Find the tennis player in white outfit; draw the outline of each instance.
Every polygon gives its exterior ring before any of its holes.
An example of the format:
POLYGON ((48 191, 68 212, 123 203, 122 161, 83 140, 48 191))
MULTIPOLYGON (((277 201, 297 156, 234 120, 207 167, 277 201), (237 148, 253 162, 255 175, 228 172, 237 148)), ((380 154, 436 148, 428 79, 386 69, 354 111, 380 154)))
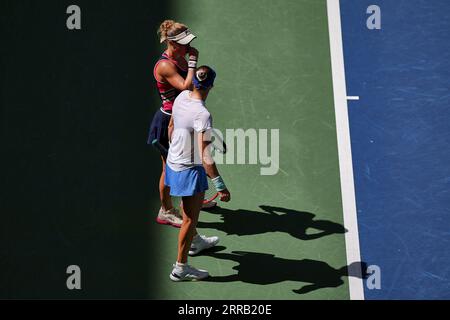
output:
POLYGON ((208 146, 211 142, 212 118, 206 107, 205 102, 213 86, 216 75, 213 69, 207 66, 197 68, 193 81, 194 87, 193 91, 186 90, 179 94, 173 105, 172 117, 169 127, 169 134, 171 138, 171 143, 168 154, 165 180, 165 184, 170 187, 170 195, 182 197, 183 221, 179 234, 178 251, 177 261, 170 275, 170 280, 177 281, 202 280, 210 275, 206 270, 197 269, 187 264, 188 255, 194 255, 202 250, 217 245, 219 237, 208 237, 198 235, 196 231, 197 224, 204 197, 204 192, 208 189, 207 174, 211 179, 219 194, 220 200, 226 202, 230 201, 230 194, 211 156, 208 146))

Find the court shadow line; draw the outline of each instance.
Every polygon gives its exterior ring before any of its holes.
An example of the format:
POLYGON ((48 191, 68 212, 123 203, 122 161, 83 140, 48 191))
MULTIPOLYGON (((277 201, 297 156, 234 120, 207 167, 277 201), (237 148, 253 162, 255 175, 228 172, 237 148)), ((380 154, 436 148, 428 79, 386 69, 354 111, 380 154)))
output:
POLYGON ((231 269, 238 271, 237 273, 223 276, 211 276, 203 281, 222 283, 239 281, 240 282, 259 285, 268 285, 288 281, 307 283, 306 285, 292 291, 298 294, 306 294, 324 288, 335 288, 344 284, 343 277, 348 277, 367 278, 367 265, 363 262, 357 262, 335 269, 325 262, 321 261, 308 259, 296 260, 280 258, 272 254, 243 251, 233 251, 230 253, 220 252, 227 248, 222 246, 218 246, 205 252, 204 255, 218 259, 233 261, 239 264, 231 269))
POLYGON ((334 234, 343 234, 348 231, 341 224, 328 220, 315 220, 316 215, 309 212, 279 207, 260 205, 261 211, 256 211, 241 209, 233 210, 219 207, 206 211, 212 214, 220 215, 222 222, 207 222, 199 221, 197 225, 200 228, 209 228, 216 229, 230 235, 235 235, 242 236, 260 234, 270 232, 285 232, 300 240, 312 240, 334 234), (307 229, 314 229, 319 231, 317 232, 308 234, 307 229))

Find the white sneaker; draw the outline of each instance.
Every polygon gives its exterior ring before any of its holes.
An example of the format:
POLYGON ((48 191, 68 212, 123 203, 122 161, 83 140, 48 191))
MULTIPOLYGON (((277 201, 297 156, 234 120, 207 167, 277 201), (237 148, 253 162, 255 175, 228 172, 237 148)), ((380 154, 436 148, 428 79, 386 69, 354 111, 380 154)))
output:
POLYGON ((159 224, 170 225, 171 225, 175 227, 180 228, 182 224, 182 217, 178 209, 175 208, 165 211, 161 208, 160 209, 156 220, 159 224))
POLYGON ((209 209, 213 208, 217 206, 217 202, 213 200, 214 201, 206 202, 208 203, 203 203, 202 208, 203 209, 209 209))
POLYGON ((193 239, 189 252, 189 255, 192 256, 196 255, 202 251, 209 248, 213 247, 219 243, 219 237, 215 236, 211 237, 207 237, 203 235, 196 235, 193 239))
POLYGON ((172 271, 170 275, 170 279, 173 281, 177 282, 184 281, 196 281, 201 280, 208 277, 209 275, 208 271, 195 268, 186 264, 184 265, 179 265, 178 263, 173 265, 174 269, 172 271))

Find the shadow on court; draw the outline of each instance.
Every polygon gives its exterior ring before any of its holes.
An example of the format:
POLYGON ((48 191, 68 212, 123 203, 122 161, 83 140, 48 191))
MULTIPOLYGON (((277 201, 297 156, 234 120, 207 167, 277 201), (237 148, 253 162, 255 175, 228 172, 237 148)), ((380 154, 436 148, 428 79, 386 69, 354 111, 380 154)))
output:
POLYGON ((198 227, 203 228, 213 228, 224 232, 229 235, 234 234, 239 236, 259 234, 269 232, 285 232, 298 239, 303 240, 314 240, 328 235, 345 233, 346 229, 340 224, 327 220, 315 220, 315 214, 308 212, 300 211, 278 207, 266 206, 263 205, 259 207, 264 211, 254 211, 241 209, 233 210, 218 207, 208 212, 214 214, 221 215, 222 222, 203 222, 199 221, 198 227), (309 229, 317 230, 308 234, 309 229))
POLYGON ((271 254, 240 251, 234 251, 230 253, 219 252, 226 248, 222 246, 218 246, 204 253, 204 255, 223 260, 231 260, 240 264, 232 268, 238 273, 225 276, 212 276, 205 280, 211 282, 230 282, 239 281, 252 284, 267 285, 287 281, 295 281, 309 284, 292 291, 298 294, 305 294, 323 288, 331 288, 338 287, 344 284, 343 277, 366 277, 366 263, 362 262, 356 262, 348 266, 344 266, 338 269, 333 268, 325 262, 307 259, 297 260, 285 259, 277 257, 271 254))

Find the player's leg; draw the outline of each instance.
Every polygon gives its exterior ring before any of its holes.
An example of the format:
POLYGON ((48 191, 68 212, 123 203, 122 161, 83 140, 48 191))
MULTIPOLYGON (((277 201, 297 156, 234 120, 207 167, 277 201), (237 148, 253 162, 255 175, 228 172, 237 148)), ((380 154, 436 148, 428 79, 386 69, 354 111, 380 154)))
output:
POLYGON ((160 195, 161 207, 164 211, 167 211, 173 208, 173 205, 172 200, 170 194, 170 187, 166 186, 165 182, 166 162, 164 158, 164 157, 161 156, 162 162, 162 170, 159 183, 159 191, 160 195))
POLYGON ((188 257, 188 253, 195 231, 196 226, 203 201, 204 193, 201 192, 189 197, 183 197, 183 223, 180 229, 178 245, 178 254, 177 261, 170 275, 170 279, 173 281, 181 281, 200 280, 209 276, 209 274, 206 270, 202 270, 192 267, 187 264, 188 257))
POLYGON ((181 227, 182 223, 182 217, 178 209, 174 208, 173 205, 170 193, 170 187, 165 184, 166 167, 166 163, 164 157, 161 157, 162 161, 162 171, 159 183, 159 189, 161 205, 157 218, 157 222, 161 224, 166 224, 171 225, 175 227, 181 227))
MULTIPOLYGON (((190 256, 194 256, 199 254, 204 250, 211 248, 217 245, 220 241, 219 237, 215 236, 208 237, 205 235, 201 235, 199 234, 197 229, 195 227, 194 232, 192 239, 192 242, 189 250, 188 253, 190 256)), ((202 210, 204 210, 203 203, 202 201, 202 210)), ((181 205, 180 207, 183 212, 183 206, 181 205)))
MULTIPOLYGON (((180 227, 182 223, 182 217, 178 209, 174 208, 170 194, 170 187, 165 184, 166 166, 165 156, 168 154, 163 154, 160 149, 162 164, 162 169, 159 184, 159 191, 161 206, 156 220, 158 223, 163 224, 171 225, 175 227, 180 227)), ((152 122, 150 136, 147 142, 152 144, 156 141, 167 150, 169 146, 168 127, 170 120, 170 115, 164 113, 160 110, 158 110, 152 122)))
MULTIPOLYGON (((219 243, 219 237, 216 236, 208 237, 207 236, 198 234, 197 229, 195 229, 193 237, 191 246, 188 253, 191 256, 197 255, 204 250, 208 249, 215 246, 219 243)), ((203 167, 200 167, 198 170, 199 179, 198 179, 200 186, 197 188, 200 190, 205 190, 201 210, 205 210, 205 202, 204 200, 207 194, 213 194, 216 192, 212 192, 213 186, 208 185, 209 180, 208 179, 205 171, 203 167)))
POLYGON ((179 247, 177 261, 181 263, 186 263, 189 249, 193 238, 196 233, 196 227, 198 220, 199 215, 203 200, 204 194, 203 192, 198 193, 191 197, 183 197, 183 223, 180 229, 179 238, 179 247))

